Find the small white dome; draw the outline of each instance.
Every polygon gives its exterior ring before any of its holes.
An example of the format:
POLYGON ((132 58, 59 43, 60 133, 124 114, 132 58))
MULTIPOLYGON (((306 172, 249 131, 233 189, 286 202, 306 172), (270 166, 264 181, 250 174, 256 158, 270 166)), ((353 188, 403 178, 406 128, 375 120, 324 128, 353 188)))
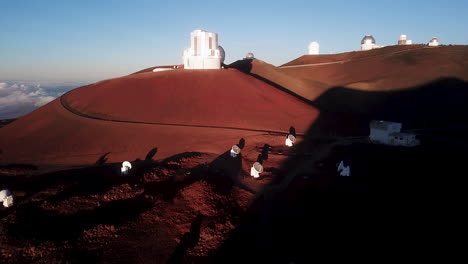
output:
POLYGON ((361 44, 375 44, 376 42, 373 36, 371 35, 368 35, 364 36, 364 37, 361 42, 361 44))
POLYGON ((319 47, 319 43, 315 41, 314 41, 310 43, 308 47, 309 47, 310 50, 310 48, 319 47))
POLYGON ((247 53, 245 59, 254 59, 255 58, 253 53, 252 52, 248 52, 250 53, 247 53))

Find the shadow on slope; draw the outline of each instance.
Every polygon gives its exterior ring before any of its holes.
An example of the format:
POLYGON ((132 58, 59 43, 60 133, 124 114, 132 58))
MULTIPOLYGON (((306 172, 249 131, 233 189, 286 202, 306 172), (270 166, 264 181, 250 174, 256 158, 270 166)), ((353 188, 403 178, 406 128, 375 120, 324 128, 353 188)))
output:
POLYGON ((461 217, 464 167, 467 157, 466 150, 466 133, 464 144, 446 142, 437 146, 429 142, 417 148, 392 147, 370 144, 364 138, 336 137, 337 134, 349 135, 355 133, 364 135, 368 133, 368 121, 372 119, 384 119, 403 122, 404 128, 419 127, 429 127, 468 126, 468 121, 464 117, 468 112, 468 83, 449 77, 405 91, 391 92, 365 92, 336 87, 313 102, 321 111, 321 117, 311 126, 296 151, 303 154, 290 156, 284 163, 272 185, 265 188, 241 223, 212 259, 213 263, 239 263, 248 258, 250 262, 265 263, 307 263, 325 257, 344 256, 348 254, 376 249, 387 251, 393 249, 395 240, 402 247, 417 244, 427 248, 440 250, 439 241, 447 242, 448 236, 462 229, 461 217), (342 177, 336 171, 336 164, 343 160, 351 167, 351 177, 342 177))

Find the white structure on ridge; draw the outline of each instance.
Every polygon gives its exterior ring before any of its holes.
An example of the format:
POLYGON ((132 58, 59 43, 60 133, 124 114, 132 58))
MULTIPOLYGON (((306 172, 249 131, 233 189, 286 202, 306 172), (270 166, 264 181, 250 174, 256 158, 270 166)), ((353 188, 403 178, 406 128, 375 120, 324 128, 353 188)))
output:
POLYGON ((250 53, 247 53, 245 59, 250 59, 251 60, 255 59, 254 54, 252 52, 248 52, 250 53))
POLYGON ((400 35, 398 43, 398 45, 410 45, 412 44, 412 40, 408 40, 407 37, 408 36, 403 34, 401 35, 400 35))
POLYGON ((184 68, 187 69, 220 69, 221 65, 224 61, 225 53, 222 47, 218 45, 218 35, 215 33, 209 32, 202 30, 196 30, 191 33, 191 45, 189 49, 184 50, 183 58, 184 68))
POLYGON ((361 50, 370 50, 375 48, 379 48, 383 46, 376 45, 376 42, 373 36, 371 35, 366 35, 361 41, 361 50))
POLYGON ((308 54, 311 55, 319 55, 319 43, 315 41, 311 42, 308 46, 308 54))
POLYGON ((428 45, 431 46, 439 46, 440 44, 439 40, 437 39, 439 38, 434 37, 429 41, 428 45))
POLYGON ((415 134, 409 133, 402 133, 401 130, 402 124, 400 123, 385 121, 378 121, 374 120, 370 122, 370 132, 369 139, 373 142, 387 145, 400 146, 407 146, 409 147, 419 145, 419 140, 417 139, 415 134))

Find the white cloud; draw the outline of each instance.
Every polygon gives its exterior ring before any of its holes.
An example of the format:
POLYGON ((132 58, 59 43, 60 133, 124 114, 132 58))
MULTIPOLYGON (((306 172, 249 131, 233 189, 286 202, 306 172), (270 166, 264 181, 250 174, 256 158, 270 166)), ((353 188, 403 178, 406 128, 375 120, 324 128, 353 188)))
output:
POLYGON ((14 83, 0 82, 0 119, 15 118, 21 116, 30 112, 38 108, 55 99, 55 97, 48 94, 41 86, 36 84, 34 85, 19 83, 14 83))

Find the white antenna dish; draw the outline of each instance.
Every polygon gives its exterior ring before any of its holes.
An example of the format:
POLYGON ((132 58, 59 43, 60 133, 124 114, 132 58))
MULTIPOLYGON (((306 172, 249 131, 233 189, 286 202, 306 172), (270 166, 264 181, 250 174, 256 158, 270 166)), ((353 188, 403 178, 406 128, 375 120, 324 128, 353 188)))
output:
POLYGON ((337 172, 340 172, 340 175, 343 176, 350 176, 350 166, 344 166, 344 164, 343 159, 339 164, 337 170, 337 172))
POLYGON ((0 192, 0 203, 1 201, 4 207, 9 207, 13 205, 13 197, 10 191, 6 189, 1 191, 0 192))
POLYGON ((289 134, 286 139, 285 144, 286 146, 291 147, 292 147, 296 140, 296 137, 291 134, 289 134))
POLYGON ((340 174, 342 176, 350 176, 350 166, 348 166, 344 168, 340 174))
POLYGON ((258 178, 263 171, 263 167, 259 162, 255 162, 251 168, 251 176, 255 177, 253 178, 258 178))
POLYGON ((129 171, 132 167, 131 163, 129 161, 125 161, 122 163, 121 172, 123 175, 127 175, 129 171))
POLYGON ((240 152, 241 150, 239 146, 237 145, 235 145, 231 148, 230 153, 231 157, 237 157, 237 156, 240 152))

